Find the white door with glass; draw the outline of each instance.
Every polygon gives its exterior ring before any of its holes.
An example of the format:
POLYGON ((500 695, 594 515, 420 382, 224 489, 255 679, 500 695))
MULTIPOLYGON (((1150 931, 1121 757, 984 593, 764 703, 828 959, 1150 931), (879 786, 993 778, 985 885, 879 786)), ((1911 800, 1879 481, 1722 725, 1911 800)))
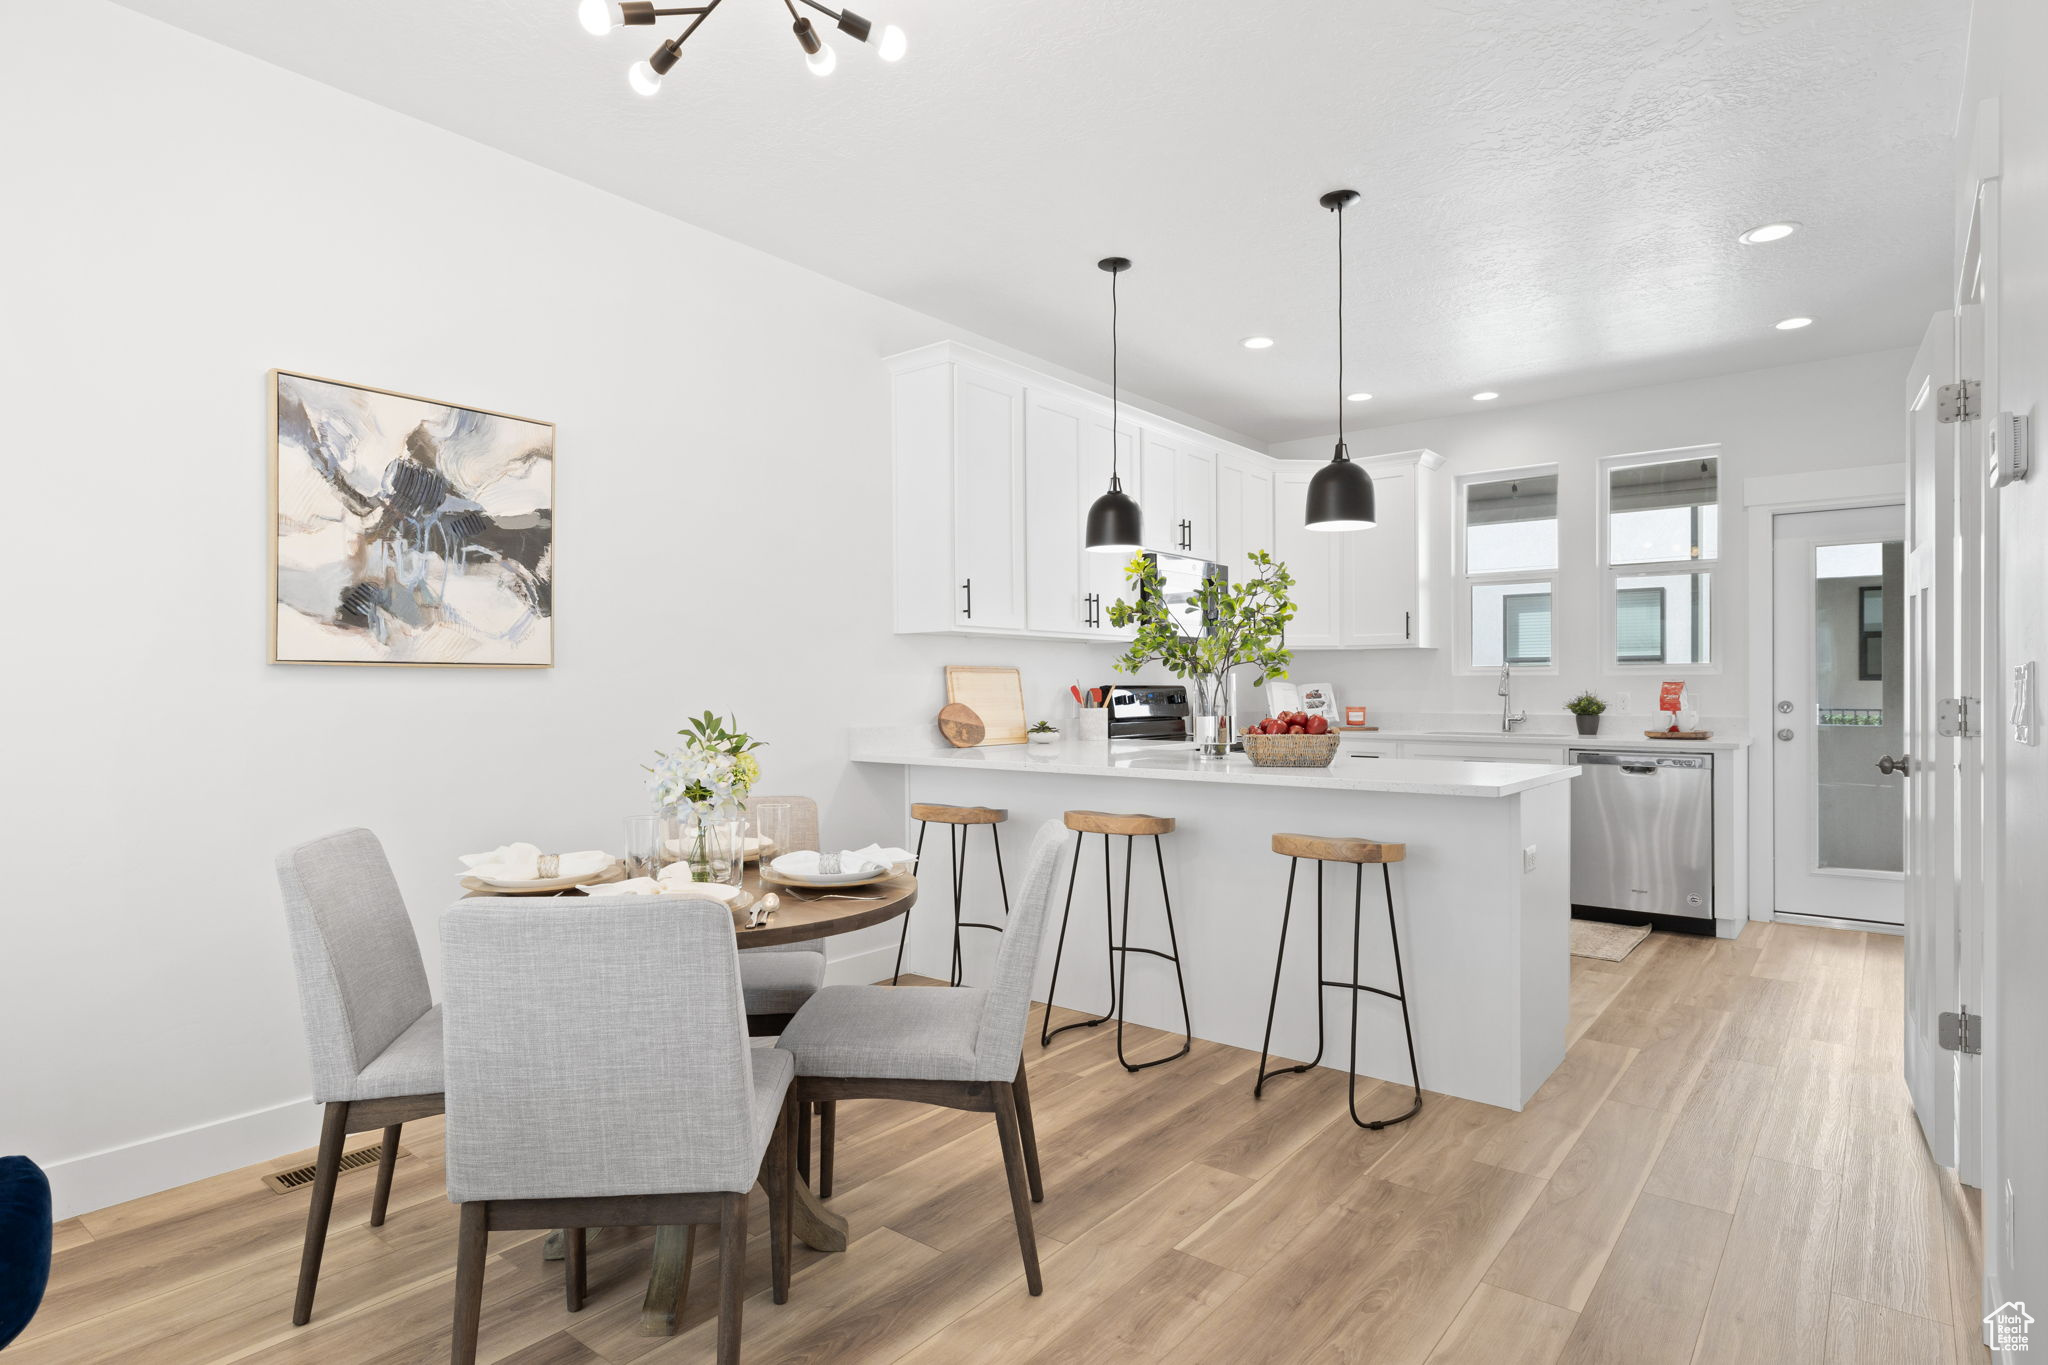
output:
POLYGON ((1907 703, 1906 631, 1907 601, 1903 506, 1892 505, 1781 514, 1773 518, 1773 712, 1769 718, 1773 791, 1774 910, 1777 918, 1814 917, 1895 929, 1903 924, 1906 792, 1902 767, 1907 703))

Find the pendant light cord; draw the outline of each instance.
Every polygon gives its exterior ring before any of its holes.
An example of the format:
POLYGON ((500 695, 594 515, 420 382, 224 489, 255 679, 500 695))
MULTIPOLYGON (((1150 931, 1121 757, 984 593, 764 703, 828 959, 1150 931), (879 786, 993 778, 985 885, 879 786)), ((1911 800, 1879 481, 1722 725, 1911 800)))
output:
POLYGON ((1120 355, 1118 289, 1118 277, 1121 271, 1112 271, 1112 489, 1121 488, 1118 473, 1118 460, 1120 444, 1118 427, 1119 417, 1119 359, 1120 355))
POLYGON ((1339 362, 1339 382, 1337 388, 1338 437, 1339 450, 1343 449, 1345 444, 1344 394, 1345 380, 1344 278, 1344 257, 1343 206, 1340 202, 1336 209, 1338 226, 1337 259, 1338 270, 1337 311, 1337 347, 1339 362))

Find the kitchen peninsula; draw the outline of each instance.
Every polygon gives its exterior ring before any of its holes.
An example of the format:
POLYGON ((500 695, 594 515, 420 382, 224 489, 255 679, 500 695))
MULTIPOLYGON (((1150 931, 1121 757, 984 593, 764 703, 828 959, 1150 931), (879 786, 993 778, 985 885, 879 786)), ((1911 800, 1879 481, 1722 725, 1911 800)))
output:
MULTIPOLYGON (((853 760, 905 769, 903 800, 1006 809, 1006 841, 1017 858, 1037 823, 1083 809, 1171 816, 1178 822, 1163 849, 1195 1036, 1258 1052, 1265 1027, 1289 864, 1270 850, 1276 832, 1347 836, 1407 845, 1392 881, 1423 1088, 1518 1110, 1564 1056, 1569 1006, 1570 767, 1555 764, 1384 759, 1319 769, 1257 768, 1241 755, 1205 760, 1188 744, 1067 740, 1054 745, 942 749, 894 731, 855 736, 853 760)), ((1076 884, 1057 1004, 1100 1013, 1110 1000, 1100 841, 1089 839, 1076 884)), ((1302 865, 1272 1047, 1276 1057, 1308 1059, 1317 1053, 1314 978, 1315 864, 1302 865)), ((1370 994, 1360 996, 1360 1073, 1407 1082, 1398 1004, 1370 994)), ((1129 964, 1127 1019, 1179 1033, 1171 967, 1139 956, 1129 964)), ((1324 869, 1326 979, 1348 977, 1353 872, 1333 864, 1324 869)), ((1131 882, 1130 943, 1166 947, 1154 861, 1140 846, 1131 882)), ((913 914, 905 969, 944 978, 952 946, 949 914, 913 914)), ((1392 987, 1393 975, 1377 874, 1367 870, 1361 980, 1392 987)), ((966 878, 970 919, 1000 918, 996 870, 977 832, 966 878)), ((1350 1002, 1334 989, 1325 999, 1324 1065, 1344 1067, 1350 1002)), ((969 981, 987 979, 997 935, 973 934, 964 944, 969 981)), ((945 830, 933 830, 926 853, 934 908, 943 904, 945 830)), ((1049 931, 1034 994, 1045 999, 1053 934, 1049 931)), ((1121 896, 1124 848, 1117 840, 1113 879, 1121 896)))

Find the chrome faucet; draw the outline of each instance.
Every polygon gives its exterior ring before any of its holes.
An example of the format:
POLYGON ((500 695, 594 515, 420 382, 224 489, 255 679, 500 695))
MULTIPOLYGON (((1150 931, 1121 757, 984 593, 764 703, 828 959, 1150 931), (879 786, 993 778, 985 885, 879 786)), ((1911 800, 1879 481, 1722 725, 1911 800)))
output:
POLYGON ((1497 695, 1502 698, 1502 718, 1501 729, 1503 733, 1511 733, 1514 726, 1527 721, 1526 711, 1520 710, 1510 711, 1511 699, 1511 674, 1509 666, 1503 663, 1497 687, 1497 695))

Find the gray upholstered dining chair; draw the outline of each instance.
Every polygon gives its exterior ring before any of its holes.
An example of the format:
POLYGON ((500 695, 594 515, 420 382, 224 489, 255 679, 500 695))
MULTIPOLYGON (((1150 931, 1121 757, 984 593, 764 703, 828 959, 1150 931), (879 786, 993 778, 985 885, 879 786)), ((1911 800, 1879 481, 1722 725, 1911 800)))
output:
POLYGON ((351 1134, 382 1128, 382 1148, 369 1222, 378 1227, 385 1219, 401 1128, 404 1122, 443 1112, 441 1015, 434 1006, 414 929, 380 844, 369 830, 350 829, 287 849, 276 862, 310 1057, 314 1100, 325 1107, 293 1315, 295 1326, 309 1322, 345 1139, 351 1134))
POLYGON ((822 987, 797 1013, 776 1044, 796 1058, 795 1097, 799 1103, 865 1098, 898 1099, 995 1114, 1029 1291, 1043 1292, 1029 1204, 1043 1200, 1043 1187, 1022 1054, 1032 984, 1057 867, 1066 845, 1062 824, 1048 820, 1034 839, 1022 893, 1007 922, 990 987, 934 988, 846 985, 822 987))
MULTIPOLYGON (((760 1037, 778 1035, 798 1009, 823 985, 826 969, 825 940, 816 939, 741 951, 740 976, 745 998, 750 1033, 760 1037)), ((789 837, 791 849, 819 849, 819 810, 815 799, 801 796, 754 796, 752 803, 782 802, 792 811, 789 837)), ((818 1193, 826 1199, 832 1195, 836 1106, 829 1103, 818 1106, 818 1193)), ((809 1106, 799 1106, 796 1157, 799 1174, 809 1179, 812 1126, 809 1106)))
POLYGON ((489 1231, 565 1227, 567 1305, 580 1310, 584 1293, 584 1228, 716 1223, 722 1231, 718 1361, 735 1365, 739 1358, 749 1191, 764 1178, 771 1200, 771 1270, 775 1302, 787 1301, 791 1218, 791 1059, 748 1040, 731 913, 721 902, 613 897, 558 906, 483 897, 455 904, 441 919, 448 1111, 446 1162, 449 1199, 461 1206, 452 1357, 460 1365, 475 1359, 489 1231))

